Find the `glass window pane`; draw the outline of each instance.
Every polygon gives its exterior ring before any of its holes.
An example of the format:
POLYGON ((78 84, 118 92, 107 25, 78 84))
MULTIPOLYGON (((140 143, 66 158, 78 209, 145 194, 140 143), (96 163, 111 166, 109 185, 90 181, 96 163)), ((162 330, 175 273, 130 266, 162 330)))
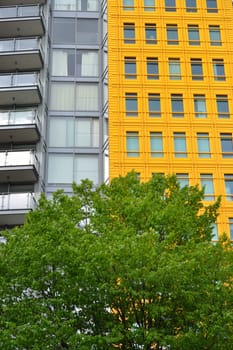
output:
POLYGON ((233 174, 225 174, 224 176, 225 182, 226 198, 227 200, 232 201, 233 201, 233 174))
POLYGON ((178 30, 177 25, 167 25, 167 41, 168 45, 178 45, 178 30))
POLYGON ((73 181, 73 159, 72 155, 49 155, 48 162, 48 183, 67 184, 71 184, 73 181))
POLYGON ((189 174, 185 173, 177 173, 176 176, 181 188, 185 186, 189 186, 189 174))
POLYGON ((154 11, 155 9, 155 0, 144 0, 144 10, 147 11, 154 11))
POLYGON ((229 218, 228 221, 229 219, 229 223, 230 237, 231 242, 233 239, 233 218, 229 218))
POLYGON ((94 77, 98 76, 99 72, 98 53, 99 52, 93 51, 89 51, 77 50, 76 53, 76 74, 77 76, 86 77, 94 77))
POLYGON ((85 45, 94 44, 98 44, 99 40, 99 34, 98 36, 99 31, 98 26, 98 20, 92 19, 93 20, 85 19, 78 19, 77 24, 77 43, 80 44, 85 45))
POLYGON ((150 141, 151 157, 159 158, 163 157, 163 146, 162 133, 160 132, 151 132, 150 135, 150 141))
POLYGON ((196 0, 186 0, 186 11, 189 12, 197 12, 197 9, 196 0))
POLYGON ((183 99, 182 95, 178 95, 172 94, 171 97, 171 103, 172 113, 172 117, 176 117, 180 118, 184 117, 183 99))
POLYGON ((221 141, 222 155, 223 158, 233 158, 233 144, 232 135, 231 133, 225 134, 221 133, 220 136, 221 141))
POLYGON ((181 73, 180 60, 175 58, 169 58, 169 76, 171 80, 180 80, 181 78, 181 73))
POLYGON ((98 119, 93 119, 82 118, 75 120, 75 146, 80 147, 98 147, 99 145, 99 123, 98 119))
POLYGON ((127 9, 127 11, 134 10, 134 0, 123 0, 123 8, 126 12, 127 9))
POLYGON ((76 87, 76 109, 80 111, 97 111, 98 109, 98 85, 94 84, 78 84, 76 87))
POLYGON ((150 79, 155 80, 159 79, 159 75, 158 60, 157 58, 152 58, 148 57, 147 60, 147 78, 150 79))
POLYGON ((175 12, 176 10, 176 0, 165 0, 165 10, 169 12, 175 12))
POLYGON ((148 100, 149 116, 152 117, 160 117, 161 115, 160 97, 160 95, 158 94, 149 94, 148 96, 148 100))
POLYGON ((137 94, 133 93, 126 93, 125 100, 126 116, 137 116, 138 114, 138 105, 137 94))
POLYGON ((145 26, 145 30, 146 44, 155 44, 157 43, 156 26, 155 24, 146 24, 145 26))
POLYGON ((187 156, 186 142, 186 138, 185 133, 174 133, 174 145, 175 157, 178 158, 186 158, 187 156))
POLYGON ((210 45, 215 46, 220 46, 222 45, 221 40, 220 26, 209 26, 210 45))
POLYGON ((126 135, 126 142, 127 156, 130 157, 139 157, 139 136, 138 132, 127 132, 126 135))
POLYGON ((54 10, 58 10, 71 11, 75 11, 76 9, 76 0, 55 0, 54 3, 54 10))
POLYGON ((209 137, 208 133, 198 133, 197 135, 198 153, 199 158, 210 158, 210 150, 209 137))
POLYGON ((198 118, 207 118, 206 103, 205 95, 194 95, 194 105, 195 117, 198 118))
POLYGON ((204 191, 205 195, 204 196, 204 200, 214 200, 214 192, 213 175, 211 174, 200 174, 201 182, 201 186, 204 187, 204 191))
POLYGON ((72 147, 74 144, 74 123, 72 119, 70 118, 50 118, 49 129, 49 146, 52 147, 72 147))
POLYGON ((75 85, 72 83, 51 83, 50 109, 54 110, 74 110, 74 99, 75 85))
POLYGON ((93 181, 94 184, 98 184, 99 180, 98 158, 98 156, 94 155, 93 155, 77 155, 76 157, 75 155, 74 168, 74 181, 78 183, 79 183, 84 179, 88 178, 89 180, 93 181))
POLYGON ((54 18, 53 27, 53 43, 58 44, 64 44, 68 45, 69 44, 75 44, 75 20, 71 18, 54 18), (66 28, 66 30, 63 29, 66 28))
POLYGON ((229 118, 230 116, 229 112, 228 97, 227 95, 216 95, 217 110, 218 114, 218 118, 229 118))
POLYGON ((74 50, 53 50, 52 55, 52 75, 57 76, 74 76, 75 74, 75 54, 74 50))

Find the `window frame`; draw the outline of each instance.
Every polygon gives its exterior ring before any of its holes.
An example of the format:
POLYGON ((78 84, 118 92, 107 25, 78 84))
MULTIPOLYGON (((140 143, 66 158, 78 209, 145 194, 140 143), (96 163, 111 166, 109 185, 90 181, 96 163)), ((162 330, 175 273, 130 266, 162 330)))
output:
POLYGON ((194 94, 193 96, 194 106, 194 110, 195 118, 204 119, 206 119, 208 116, 207 112, 206 97, 204 94, 194 94))
POLYGON ((168 45, 179 45, 179 37, 178 28, 177 24, 167 24, 166 26, 167 42, 168 45))
POLYGON ((204 80, 203 69, 202 59, 196 58, 191 58, 190 62, 191 66, 191 74, 192 80, 196 81, 200 81, 204 80), (196 71, 198 72, 195 72, 196 71))
POLYGON ((196 0, 186 0, 186 12, 197 12, 197 7, 196 0), (189 1, 194 3, 194 6, 188 4, 189 1))
POLYGON ((228 119, 230 118, 230 114, 229 105, 228 95, 216 95, 216 102, 217 114, 219 119, 228 119), (223 108, 224 110, 225 111, 221 111, 221 102, 222 104, 224 103, 227 107, 228 108, 223 108))
POLYGON ((225 191, 226 200, 229 201, 233 201, 233 174, 224 174, 225 191))
POLYGON ((211 154, 210 143, 209 133, 199 133, 198 131, 197 136, 197 143, 198 157, 203 159, 204 158, 211 158, 211 154), (200 143, 204 141, 206 141, 206 145, 205 143, 204 146, 200 143), (202 149, 204 148, 204 150, 202 149))
POLYGON ((209 35, 210 45, 213 46, 222 46, 221 32, 220 25, 209 25, 209 35), (211 37, 214 33, 216 35, 217 32, 219 37, 220 38, 216 39, 211 37))
POLYGON ((128 56, 124 57, 124 75, 125 79, 131 80, 135 80, 137 77, 136 57, 131 57, 128 56))
POLYGON ((144 11, 147 12, 151 12, 155 11, 155 0, 148 0, 144 0, 144 11), (146 4, 147 1, 150 2, 152 3, 149 5, 146 4))
POLYGON ((157 44, 157 37, 156 24, 152 23, 145 23, 145 43, 150 45, 153 44, 157 44))
POLYGON ((122 7, 124 11, 133 11, 134 9, 134 0, 122 0, 122 7), (129 5, 130 4, 126 4, 128 3, 126 2, 133 3, 129 5))
POLYGON ((139 136, 139 132, 137 131, 126 131, 126 153, 127 157, 132 158, 136 158, 140 156, 140 151, 139 136), (130 145, 130 139, 131 141, 133 140, 135 141, 135 145, 136 147, 131 149, 132 145, 130 145))
POLYGON ((175 132, 173 133, 174 149, 174 154, 175 158, 187 158, 187 148, 186 133, 184 132, 175 132), (178 145, 178 141, 181 141, 181 144, 178 145))
POLYGON ((226 81, 226 77, 225 70, 224 60, 222 59, 212 59, 213 72, 214 80, 217 81, 226 81))
POLYGON ((137 93, 125 93, 125 113, 126 117, 137 117, 138 115, 138 97, 137 93), (126 105, 129 105, 130 101, 134 103, 135 103, 136 109, 131 109, 127 107, 130 107, 126 105))
POLYGON ((156 57, 148 57, 146 58, 147 72, 147 79, 150 80, 159 80, 159 67, 158 58, 156 57), (153 70, 154 68, 154 72, 152 72, 153 70))
POLYGON ((164 0, 165 11, 168 12, 176 12, 176 0, 164 0))
POLYGON ((171 106, 172 118, 184 118, 184 110, 183 95, 181 94, 171 94, 171 106))
POLYGON ((148 93, 148 105, 149 117, 153 117, 160 118, 161 116, 161 105, 160 94, 156 93, 148 93), (152 109, 153 102, 155 102, 155 106, 159 105, 159 109, 152 109))
POLYGON ((163 137, 162 132, 150 132, 150 154, 152 158, 162 158, 164 157, 163 144, 163 137))
POLYGON ((176 173, 176 177, 178 182, 180 186, 180 188, 182 188, 186 186, 189 186, 189 174, 187 173, 176 173))
POLYGON ((218 11, 217 0, 206 0, 206 8, 208 13, 217 13, 218 11), (214 6, 211 5, 216 5, 214 6))
POLYGON ((169 77, 170 80, 181 80, 181 67, 180 58, 168 58, 169 77), (176 71, 177 72, 172 72, 172 70, 176 71))
POLYGON ((232 242, 233 240, 233 217, 229 217, 228 219, 229 227, 229 237, 232 242))
POLYGON ((215 196, 214 183, 213 174, 208 173, 201 173, 200 176, 200 181, 202 189, 204 188, 204 200, 207 201, 213 201, 215 200, 215 196), (211 190, 206 193, 206 188, 212 189, 211 190))
POLYGON ((200 41, 200 35, 199 26, 197 25, 188 25, 187 30, 188 28, 188 42, 190 46, 200 46, 201 42, 200 41), (192 36, 193 35, 196 37, 192 38, 192 36))
POLYGON ((233 158, 233 142, 232 133, 220 133, 220 140, 221 146, 222 158, 227 158, 225 159, 233 158))
POLYGON ((133 23, 124 23, 123 26, 124 42, 124 44, 134 44, 136 43, 135 30, 135 24, 133 23), (133 34, 132 36, 128 36, 127 33, 131 33, 133 34))

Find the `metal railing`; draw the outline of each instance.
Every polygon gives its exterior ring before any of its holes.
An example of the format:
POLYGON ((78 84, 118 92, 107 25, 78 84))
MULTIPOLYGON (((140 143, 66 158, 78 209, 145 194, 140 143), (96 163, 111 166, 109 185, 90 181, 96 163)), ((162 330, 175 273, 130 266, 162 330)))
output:
POLYGON ((40 80, 39 75, 38 73, 23 73, 17 74, 11 73, 13 74, 1 74, 0 77, 0 88, 16 87, 33 86, 39 85, 39 86, 41 90, 41 84, 40 80))
POLYGON ((28 109, 22 110, 24 109, 20 110, 16 110, 0 111, 0 126, 6 125, 10 126, 11 125, 27 125, 36 124, 38 127, 40 131, 41 129, 41 124, 40 120, 38 116, 38 111, 35 109, 28 109))
POLYGON ((33 193, 12 193, 8 194, 0 194, 0 211, 13 210, 30 210, 34 209, 36 205, 36 201, 35 196, 33 193))
POLYGON ((34 50, 38 50, 42 51, 41 40, 37 38, 23 38, 25 39, 13 38, 15 39, 1 40, 0 41, 0 53, 5 52, 24 51, 34 50))
POLYGON ((26 6, 18 6, 4 7, 0 7, 0 19, 6 18, 6 19, 15 18, 22 17, 20 18, 30 17, 34 17, 43 16, 42 8, 38 5, 34 5, 30 6, 24 5, 26 6))
POLYGON ((6 167, 23 166, 34 165, 36 168, 38 172, 39 170, 39 161, 34 151, 32 150, 28 150, 24 151, 8 151, 0 152, 0 168, 2 167, 6 167))

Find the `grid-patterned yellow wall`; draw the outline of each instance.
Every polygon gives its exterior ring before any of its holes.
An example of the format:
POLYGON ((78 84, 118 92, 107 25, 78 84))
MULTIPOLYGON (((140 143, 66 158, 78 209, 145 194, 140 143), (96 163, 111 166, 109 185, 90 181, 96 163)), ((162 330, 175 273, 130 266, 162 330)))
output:
POLYGON ((176 12, 165 12, 164 0, 155 0, 156 7, 154 11, 145 11, 142 0, 134 0, 134 10, 123 10, 123 0, 108 0, 109 86, 109 132, 110 154, 110 178, 122 175, 133 169, 139 173, 142 181, 148 180, 153 173, 188 173, 190 185, 200 183, 200 174, 213 174, 215 196, 222 195, 222 205, 218 222, 218 232, 229 232, 229 218, 233 218, 233 200, 227 200, 224 179, 224 174, 233 174, 233 153, 227 158, 223 158, 220 137, 221 133, 233 133, 233 19, 232 0, 217 0, 218 12, 207 12, 206 0, 197 0, 197 12, 187 12, 185 6, 185 0, 176 0, 176 12), (173 132, 186 132, 187 158, 175 158, 174 153, 173 132), (163 136, 163 158, 151 158, 150 141, 150 132, 161 132, 163 136), (206 159, 198 157, 197 140, 197 133, 209 133, 211 157, 206 159), (138 132, 139 138, 139 157, 128 157, 126 147, 126 132, 138 132), (184 118, 172 118, 171 103, 171 94, 179 94, 183 95, 184 113, 184 118), (138 101, 138 116, 126 116, 125 103, 125 93, 137 93, 138 101), (150 117, 148 109, 148 94, 160 94, 161 104, 161 117, 150 117), (230 118, 219 118, 216 105, 216 95, 228 95, 230 118), (194 95, 204 95, 206 99, 207 118, 196 118, 194 111, 194 95), (147 78, 146 57, 158 58, 159 80, 152 80, 147 78), (179 58, 181 66, 181 80, 171 80, 169 76, 168 63, 168 58, 179 58), (136 57, 136 79, 125 79, 124 64, 124 57, 136 57), (192 80, 190 64, 190 60, 196 58, 202 60, 204 80, 192 80), (167 45, 166 25, 177 24, 179 45, 167 45), (199 25, 200 45, 196 46, 189 45, 187 25, 199 25), (225 75, 226 80, 215 80, 213 71, 212 60, 224 60, 225 75), (157 33, 157 44, 146 44, 145 29, 145 24, 155 24, 157 33), (209 26, 219 26, 221 34, 221 46, 214 46, 210 45, 209 26), (124 24, 134 24, 135 30, 135 43, 124 43, 124 24))

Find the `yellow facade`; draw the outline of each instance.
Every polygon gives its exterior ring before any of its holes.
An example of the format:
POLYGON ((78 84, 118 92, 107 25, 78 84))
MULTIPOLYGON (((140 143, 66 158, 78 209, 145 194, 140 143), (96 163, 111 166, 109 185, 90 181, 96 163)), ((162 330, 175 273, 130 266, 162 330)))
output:
POLYGON ((233 15, 232 0, 217 0, 215 9, 215 1, 196 0, 196 8, 187 8, 188 4, 195 4, 195 1, 178 0, 174 1, 156 0, 153 9, 153 1, 135 0, 108 0, 109 86, 109 136, 110 158, 110 178, 124 174, 133 169, 139 173, 142 181, 147 181, 153 173, 176 174, 191 185, 198 184, 206 185, 206 200, 209 201, 221 194, 222 204, 218 221, 218 233, 227 232, 230 236, 230 227, 233 222, 233 148, 232 144, 233 126, 233 15), (143 5, 151 3, 151 8, 143 5), (166 4, 172 6, 166 8, 166 4))

